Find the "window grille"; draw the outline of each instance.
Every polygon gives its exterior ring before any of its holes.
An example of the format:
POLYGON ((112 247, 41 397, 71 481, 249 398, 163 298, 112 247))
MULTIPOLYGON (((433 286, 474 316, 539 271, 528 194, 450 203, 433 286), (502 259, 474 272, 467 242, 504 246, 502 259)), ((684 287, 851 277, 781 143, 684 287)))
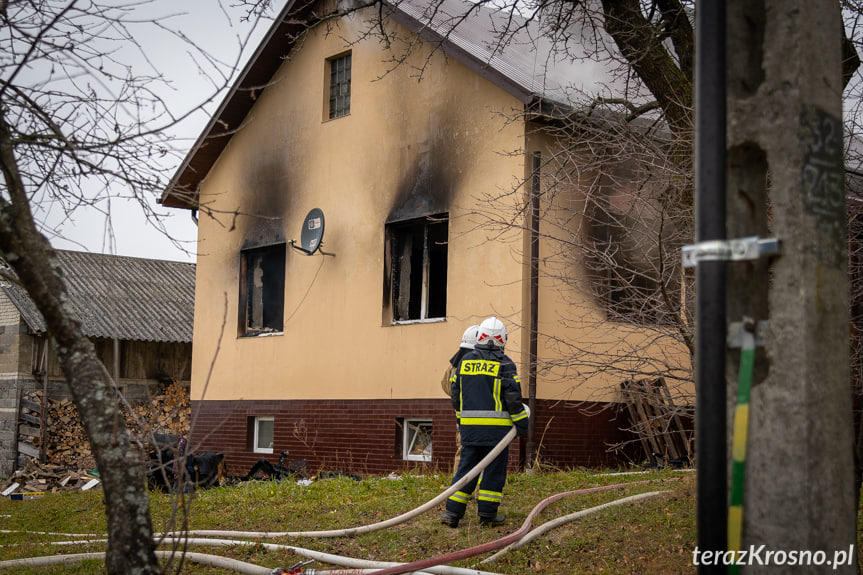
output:
POLYGON ((332 119, 344 116, 350 114, 351 78, 351 53, 346 55, 332 59, 330 61, 329 104, 329 118, 332 119))

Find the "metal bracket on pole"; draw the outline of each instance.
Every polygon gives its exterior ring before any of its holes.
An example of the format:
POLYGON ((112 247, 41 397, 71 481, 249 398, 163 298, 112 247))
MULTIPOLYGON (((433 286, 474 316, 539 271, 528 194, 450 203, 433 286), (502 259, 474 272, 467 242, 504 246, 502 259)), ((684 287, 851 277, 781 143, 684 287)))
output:
POLYGON ((754 236, 745 238, 729 240, 713 240, 700 242, 696 244, 689 245, 682 247, 682 261, 685 268, 695 267, 700 261, 731 261, 754 260, 764 256, 771 256, 780 254, 780 241, 775 238, 760 239, 754 236))
POLYGON ((756 322, 750 318, 744 318, 743 322, 731 322, 728 328, 727 343, 729 348, 739 349, 744 347, 745 338, 750 334, 754 335, 754 343, 756 347, 764 347, 764 335, 768 326, 768 320, 761 320, 756 322))

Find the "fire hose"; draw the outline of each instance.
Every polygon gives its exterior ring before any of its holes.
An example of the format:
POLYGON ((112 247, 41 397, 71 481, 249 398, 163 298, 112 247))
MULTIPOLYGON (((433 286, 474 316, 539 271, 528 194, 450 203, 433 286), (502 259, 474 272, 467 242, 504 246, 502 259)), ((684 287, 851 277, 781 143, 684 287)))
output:
POLYGON ((481 473, 509 444, 517 435, 517 430, 513 426, 491 452, 463 477, 443 492, 423 505, 396 517, 383 521, 365 526, 334 530, 287 532, 258 532, 211 530, 196 530, 183 533, 168 532, 162 535, 168 537, 175 537, 187 535, 206 537, 238 537, 261 538, 299 537, 318 538, 350 537, 357 535, 370 533, 400 524, 426 512, 441 503, 481 473))
MULTIPOLYGON (((358 559, 295 547, 287 545, 228 539, 185 538, 181 541, 187 545, 214 546, 261 546, 269 550, 287 550, 310 560, 300 562, 286 569, 271 569, 219 556, 199 553, 187 553, 186 557, 193 562, 232 570, 245 575, 273 575, 281 573, 309 575, 357 575, 369 573, 385 573, 380 569, 391 568, 403 568, 414 569, 416 563, 406 564, 358 559), (329 570, 303 569, 311 560, 346 567, 346 569, 329 570)), ((654 491, 618 499, 548 521, 514 541, 512 535, 474 548, 440 557, 435 560, 450 561, 452 556, 464 554, 464 558, 485 552, 491 549, 501 549, 480 563, 491 563, 508 551, 518 549, 546 532, 579 518, 615 506, 632 503, 663 493, 654 491)), ((102 559, 105 553, 87 553, 71 555, 60 555, 0 562, 0 567, 13 566, 40 566, 91 559, 102 559)), ((498 575, 490 572, 438 564, 413 573, 444 575, 498 575)), ((612 485, 558 494, 543 501, 535 507, 525 525, 550 503, 566 496, 624 487, 631 484, 646 483, 651 481, 643 481, 612 485)), ((71 545, 101 543, 106 540, 83 540, 79 541, 55 542, 54 545, 71 545)), ((170 551, 156 551, 161 556, 170 556, 170 551)), ((163 544, 173 540, 164 539, 159 543, 163 544)))
POLYGON ((518 530, 500 539, 470 548, 426 559, 404 564, 379 571, 376 575, 396 575, 413 572, 420 569, 467 558, 483 553, 499 549, 516 542, 529 532, 534 517, 551 503, 568 496, 587 494, 622 488, 629 485, 644 484, 652 481, 642 481, 589 488, 561 493, 548 497, 535 506, 518 530))
MULTIPOLYGON (((654 495, 656 492, 619 500, 561 518, 528 532, 534 517, 551 503, 564 497, 622 488, 628 485, 643 484, 652 481, 639 481, 584 489, 556 494, 540 502, 531 512, 517 531, 500 539, 471 548, 431 558, 404 564, 362 561, 283 545, 263 544, 269 547, 287 548, 302 556, 329 563, 346 564, 354 568, 326 571, 301 569, 306 563, 297 564, 288 570, 264 568, 232 559, 198 553, 185 553, 189 561, 230 569, 245 574, 303 573, 307 575, 376 573, 380 575, 393 575, 410 572, 455 575, 495 575, 487 572, 446 566, 442 564, 505 548, 484 561, 491 561, 511 548, 516 548, 554 527, 588 513, 610 506, 654 495), (366 567, 374 563, 370 570, 366 567)), ((433 508, 480 474, 508 445, 517 436, 514 426, 491 452, 463 477, 435 498, 415 509, 391 519, 364 526, 337 530, 290 532, 265 532, 200 530, 177 533, 172 532, 161 534, 156 538, 181 539, 187 544, 214 545, 236 544, 260 545, 260 543, 229 540, 188 538, 190 535, 204 537, 243 537, 259 539, 286 537, 300 537, 321 538, 346 537, 369 533, 403 523, 433 508)), ((0 567, 12 565, 42 565, 105 557, 103 553, 30 558, 0 563, 0 567)), ((94 543, 90 541, 66 542, 60 544, 94 543)), ((157 551, 159 555, 172 553, 169 551, 157 551)))
MULTIPOLYGON (((346 537, 369 533, 400 524, 409 520, 425 512, 441 503, 463 486, 476 477, 502 452, 517 435, 516 430, 513 426, 490 453, 462 478, 436 497, 418 508, 388 520, 364 526, 337 530, 294 532, 263 532, 204 530, 190 531, 183 533, 170 532, 157 535, 158 538, 179 538, 191 536, 212 537, 232 537, 263 538, 296 537, 323 538, 346 537)), ((33 558, 39 560, 48 560, 51 558, 33 558)))

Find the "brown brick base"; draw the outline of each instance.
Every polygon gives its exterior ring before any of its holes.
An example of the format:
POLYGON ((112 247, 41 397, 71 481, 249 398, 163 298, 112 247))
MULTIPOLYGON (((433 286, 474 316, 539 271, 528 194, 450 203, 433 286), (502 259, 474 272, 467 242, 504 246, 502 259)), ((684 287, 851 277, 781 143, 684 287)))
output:
MULTIPOLYGON (((342 400, 194 401, 192 407, 193 428, 190 434, 189 452, 214 451, 225 453, 229 475, 244 475, 262 456, 275 464, 282 450, 289 450, 291 459, 303 458, 309 461, 311 471, 341 471, 364 475, 418 468, 451 472, 457 431, 454 413, 447 399, 425 400, 353 401, 342 400), (433 428, 433 460, 429 462, 404 461, 400 456, 398 418, 418 418, 431 420, 433 428), (274 416, 274 453, 265 455, 252 452, 250 419, 256 416, 274 416)), ((599 467, 620 464, 633 450, 619 454, 609 452, 609 446, 632 440, 632 436, 623 430, 630 424, 616 404, 546 402, 537 401, 536 437, 540 462, 562 468, 578 466, 599 467)), ((524 452, 523 440, 513 442, 510 449, 510 469, 518 469, 524 452)))

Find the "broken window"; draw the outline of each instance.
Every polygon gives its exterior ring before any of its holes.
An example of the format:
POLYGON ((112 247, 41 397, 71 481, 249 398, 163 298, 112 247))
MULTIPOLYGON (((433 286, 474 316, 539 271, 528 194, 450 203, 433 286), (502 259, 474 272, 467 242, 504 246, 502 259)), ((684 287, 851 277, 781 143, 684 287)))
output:
POLYGON ((329 119, 333 119, 350 114, 351 76, 351 53, 346 54, 329 60, 329 119))
POLYGON ((446 315, 448 222, 446 213, 410 221, 394 223, 387 226, 388 267, 385 285, 387 303, 391 306, 392 323, 442 318, 446 315))
POLYGON ((274 416, 255 416, 253 424, 253 452, 258 453, 273 453, 274 429, 274 416))
POLYGON ((240 335, 263 335, 282 332, 283 326, 286 243, 277 245, 244 250, 241 255, 240 294, 240 335))
POLYGON ((414 419, 405 418, 399 422, 402 430, 401 437, 401 441, 402 451, 401 455, 403 460, 414 461, 422 461, 429 462, 432 458, 432 422, 428 420, 414 419))

